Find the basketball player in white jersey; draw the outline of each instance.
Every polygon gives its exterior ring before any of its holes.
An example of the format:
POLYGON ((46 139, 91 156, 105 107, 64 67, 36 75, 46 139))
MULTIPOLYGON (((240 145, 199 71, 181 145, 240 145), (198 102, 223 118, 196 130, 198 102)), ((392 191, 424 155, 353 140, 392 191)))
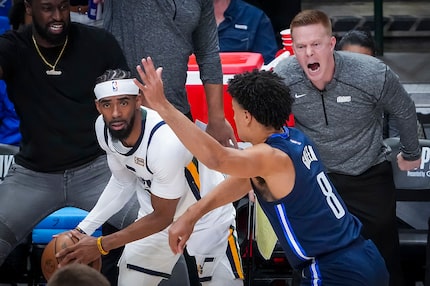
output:
MULTIPOLYGON (((164 280, 169 280, 174 266, 179 258, 178 254, 173 254, 168 245, 168 226, 194 202, 199 195, 190 190, 190 183, 200 180, 195 172, 186 168, 192 159, 191 153, 185 148, 172 131, 155 111, 142 107, 138 88, 130 77, 130 73, 122 70, 109 70, 99 78, 94 90, 96 97, 96 105, 100 115, 96 122, 96 133, 99 144, 106 152, 112 176, 96 205, 86 217, 71 234, 81 240, 78 243, 58 253, 59 258, 64 256, 62 266, 70 262, 87 263, 96 259, 101 255, 107 255, 110 250, 126 245, 119 263, 119 285, 157 285, 164 280), (97 238, 89 236, 105 221, 122 208, 135 192, 140 205, 137 220, 129 226, 110 235, 97 238)), ((199 228, 203 234, 196 233, 196 252, 199 256, 201 274, 206 274, 206 281, 210 282, 215 269, 214 257, 209 257, 204 249, 199 253, 197 245, 202 242, 206 227, 199 228)), ((213 226, 222 225, 218 239, 222 239, 221 246, 225 250, 214 254, 224 257, 229 233, 229 217, 219 215, 207 219, 213 226)), ((222 283, 232 284, 236 277, 227 273, 222 283)), ((179 281, 171 281, 170 285, 184 285, 179 281)), ((202 178, 213 175, 207 175, 207 170, 202 178)), ((241 279, 236 280, 242 284, 241 279)))

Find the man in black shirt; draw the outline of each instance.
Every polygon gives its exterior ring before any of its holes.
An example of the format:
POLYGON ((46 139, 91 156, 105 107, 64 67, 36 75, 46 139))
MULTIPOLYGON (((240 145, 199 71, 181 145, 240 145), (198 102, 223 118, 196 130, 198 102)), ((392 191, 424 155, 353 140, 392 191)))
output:
MULTIPOLYGON (((16 164, 12 165, 7 177, 0 186, 0 265, 19 242, 26 238, 38 222, 53 212, 65 206, 73 206, 86 210, 91 210, 110 178, 110 174, 105 155, 97 143, 94 126, 98 113, 95 107, 93 90, 96 78, 106 70, 119 68, 128 69, 123 53, 114 37, 105 30, 76 23, 70 21, 70 0, 26 0, 26 13, 32 16, 32 24, 21 31, 9 31, 0 37, 0 77, 6 81, 9 96, 14 105, 20 120, 20 129, 22 136, 20 150, 15 157, 16 164)), ((135 220, 137 208, 130 205, 108 222, 117 228, 121 228, 135 220)))

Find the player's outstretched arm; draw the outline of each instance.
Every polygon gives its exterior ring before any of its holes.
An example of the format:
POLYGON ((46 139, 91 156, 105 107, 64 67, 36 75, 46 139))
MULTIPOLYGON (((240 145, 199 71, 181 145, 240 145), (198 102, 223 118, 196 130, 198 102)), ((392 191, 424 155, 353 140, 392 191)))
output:
POLYGON ((268 149, 261 148, 249 148, 246 150, 238 150, 233 148, 225 147, 212 137, 201 130, 183 114, 176 109, 173 105, 169 103, 164 94, 164 90, 161 76, 162 68, 155 69, 154 65, 151 58, 143 59, 141 65, 137 67, 137 71, 143 83, 141 83, 135 78, 135 82, 143 94, 143 104, 157 111, 164 120, 172 129, 181 141, 186 147, 195 157, 209 168, 216 170, 223 173, 239 177, 253 177, 257 175, 261 175, 264 168, 261 164, 269 165, 265 161, 271 161, 265 159, 268 149))
POLYGON ((166 98, 164 94, 164 90, 161 76, 162 72, 162 68, 155 69, 154 65, 150 57, 146 59, 142 59, 141 65, 137 67, 137 71, 143 83, 135 80, 136 85, 139 87, 143 94, 143 104, 157 111, 164 120, 172 129, 184 145, 202 162, 211 169, 221 170, 214 168, 214 164, 212 159, 216 159, 223 151, 224 147, 217 141, 206 133, 201 130, 184 115, 175 108, 166 98))

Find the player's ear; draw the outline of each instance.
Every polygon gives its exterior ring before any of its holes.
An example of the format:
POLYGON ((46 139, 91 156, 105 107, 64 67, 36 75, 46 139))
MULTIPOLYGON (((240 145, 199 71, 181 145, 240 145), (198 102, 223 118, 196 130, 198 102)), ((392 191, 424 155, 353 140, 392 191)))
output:
POLYGON ((100 103, 96 98, 95 102, 96 108, 100 114, 102 114, 100 110, 100 103))
POLYGON ((140 106, 144 105, 143 104, 142 92, 139 89, 139 93, 136 97, 136 109, 140 109, 140 106))
POLYGON ((25 9, 25 13, 30 16, 32 16, 32 10, 31 1, 26 0, 24 1, 25 9))

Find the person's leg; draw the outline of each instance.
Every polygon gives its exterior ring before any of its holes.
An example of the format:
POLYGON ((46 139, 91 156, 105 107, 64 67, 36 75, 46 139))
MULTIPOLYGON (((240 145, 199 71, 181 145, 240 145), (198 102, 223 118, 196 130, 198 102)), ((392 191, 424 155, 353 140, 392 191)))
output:
POLYGON ((141 285, 150 286, 163 285, 188 286, 188 277, 186 268, 184 263, 177 263, 181 255, 177 254, 173 254, 168 244, 168 235, 167 230, 160 232, 139 240, 130 243, 125 246, 124 250, 119 262, 119 276, 118 285, 125 286, 141 285), (175 274, 173 270, 175 266, 183 266, 178 268, 175 274), (163 280, 169 280, 168 283, 163 280))
POLYGON ((9 171, 8 175, 0 186, 0 265, 3 263, 7 256, 16 246, 19 242, 24 240, 31 232, 35 225, 47 216, 56 210, 64 206, 64 194, 62 188, 63 174, 49 174, 36 172, 26 169, 19 165, 14 164, 9 171))
POLYGON ((30 256, 31 250, 31 235, 27 235, 29 236, 22 242, 18 244, 8 256, 2 266, 0 266, 0 283, 13 283, 27 280, 26 275, 29 275, 28 269, 28 260, 30 256))
POLYGON ((196 261, 195 257, 189 255, 187 250, 185 247, 183 254, 186 264, 188 272, 190 286, 200 286, 199 277, 197 272, 196 261))
POLYGON ((356 241, 345 247, 336 251, 317 257, 307 266, 303 268, 301 285, 308 285, 357 286, 387 286, 389 282, 389 276, 384 261, 376 247, 371 240, 365 240, 360 236, 356 241))
POLYGON ((219 257, 215 257, 212 259, 207 259, 207 257, 196 257, 197 264, 202 265, 199 272, 200 276, 201 286, 216 286, 220 285, 243 286, 244 284, 243 279, 236 278, 227 255, 224 255, 219 257))
MULTIPOLYGON (((126 263, 126 261, 121 259, 119 263, 119 273, 118 285, 125 286, 131 286, 135 285, 138 286, 142 285, 153 286, 164 285, 162 281, 170 276, 166 273, 153 271, 153 270, 138 266, 134 264, 130 264, 126 263)), ((182 285, 180 284, 174 284, 177 285, 182 285)))
POLYGON ((358 176, 348 176, 336 174, 328 174, 337 190, 346 204, 350 212, 359 218, 363 225, 362 233, 365 238, 370 238, 376 245, 386 263, 390 276, 390 285, 396 285, 403 286, 403 274, 400 261, 401 261, 398 231, 396 220, 396 192, 393 180, 391 165, 387 161, 373 167, 364 173, 358 176))
POLYGON ((172 272, 170 279, 164 279, 160 282, 159 286, 178 286, 176 285, 186 286, 190 284, 190 279, 188 275, 188 270, 185 258, 182 254, 178 260, 173 269, 172 272))

